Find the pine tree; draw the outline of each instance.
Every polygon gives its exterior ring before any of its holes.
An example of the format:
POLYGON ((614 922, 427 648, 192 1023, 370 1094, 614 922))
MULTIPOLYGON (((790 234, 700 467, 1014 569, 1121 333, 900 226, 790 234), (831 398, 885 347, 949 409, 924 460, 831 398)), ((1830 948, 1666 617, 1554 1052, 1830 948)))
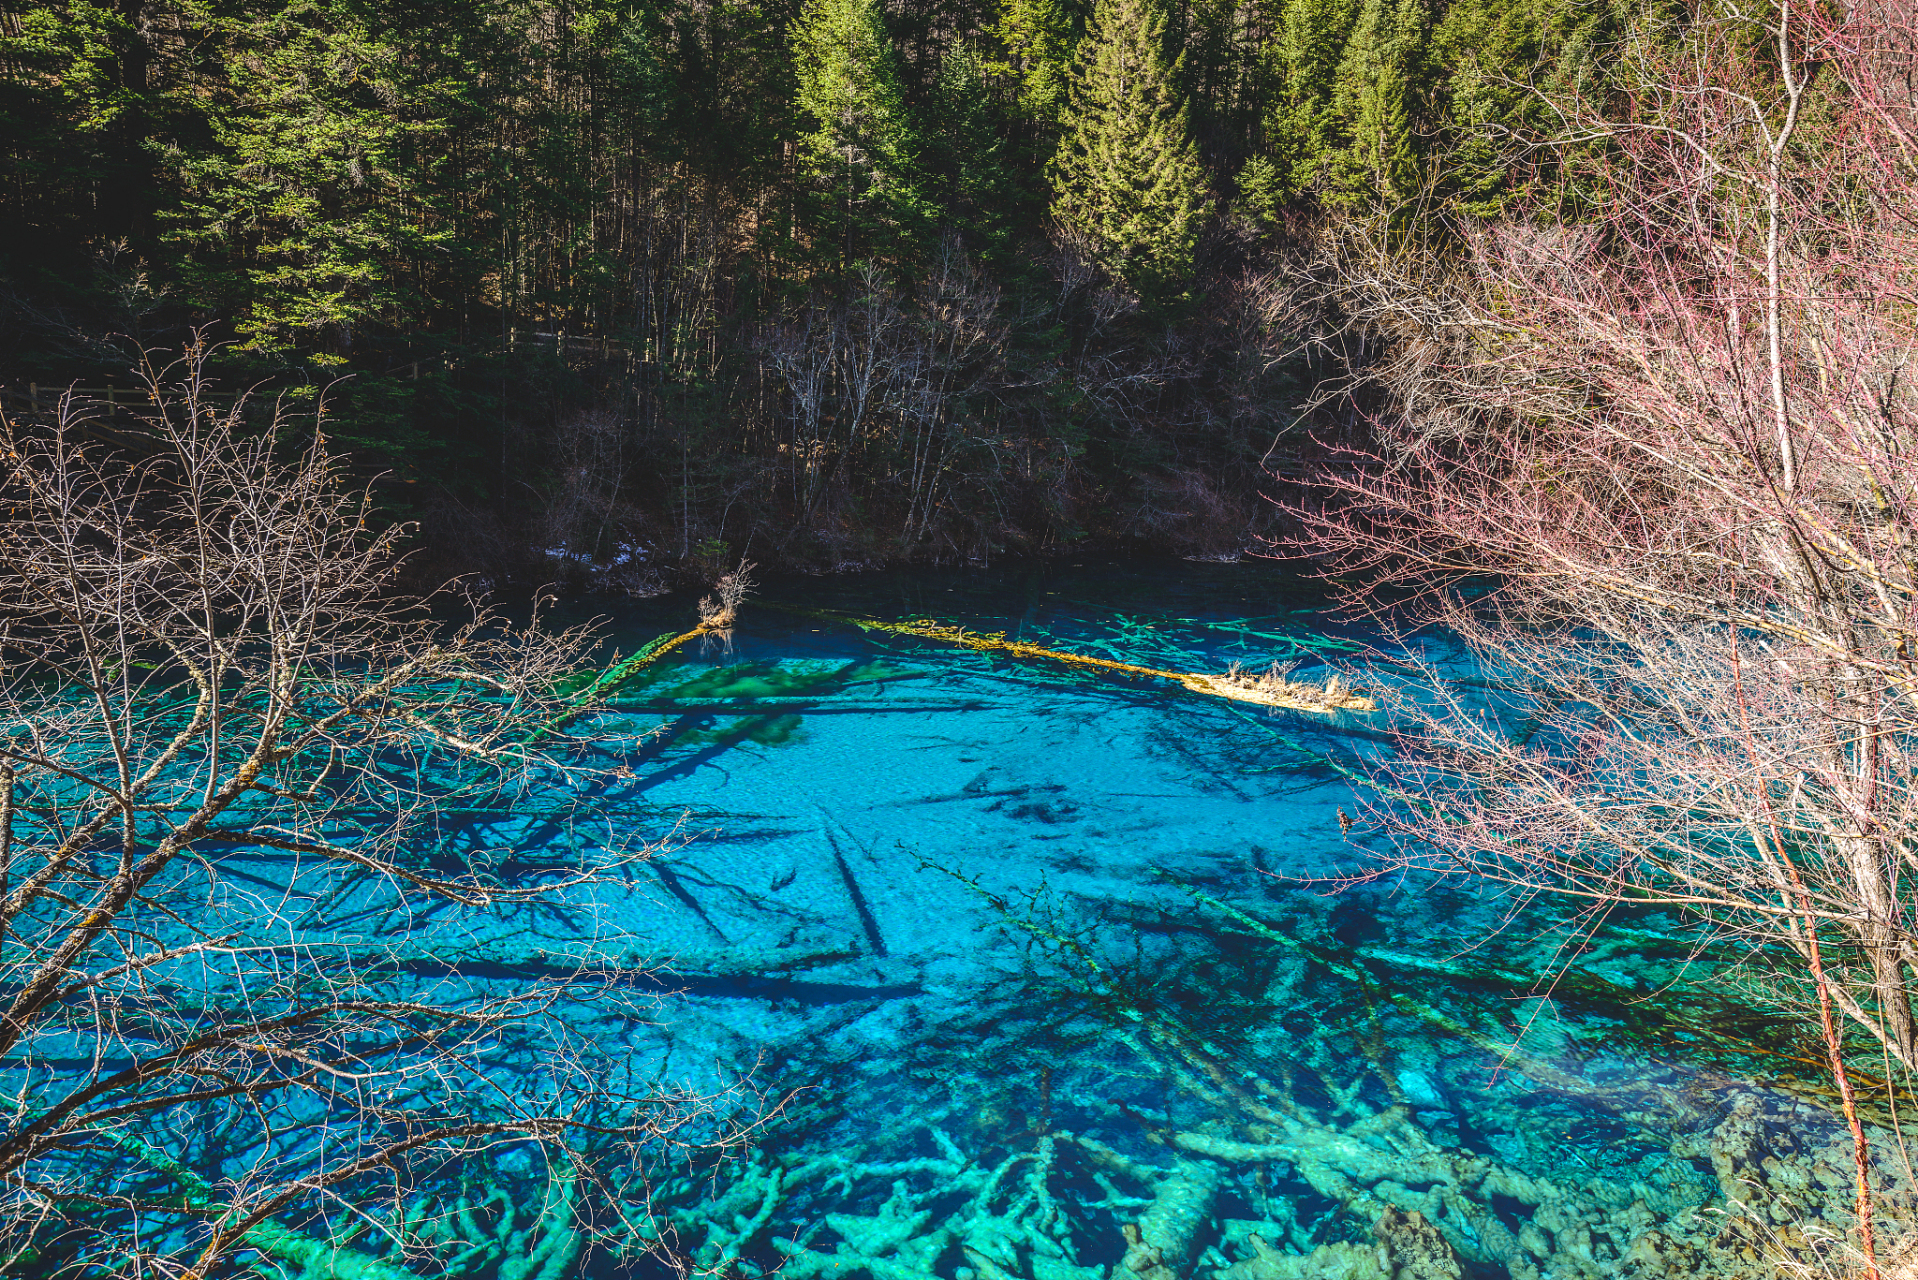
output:
POLYGON ((1065 0, 1004 0, 991 32, 1005 51, 1006 60, 993 69, 1015 78, 1019 113, 1044 132, 1056 125, 1067 104, 1075 21, 1065 0))
POLYGON ((1286 0, 1279 14, 1271 55, 1275 98, 1265 120, 1266 154, 1248 165, 1240 186, 1259 211, 1271 218, 1278 204, 1293 199, 1314 184, 1334 146, 1333 106, 1342 57, 1356 17, 1357 0, 1286 0))
POLYGON ((976 48, 966 44, 948 53, 941 67, 928 117, 938 126, 927 134, 928 167, 942 218, 991 252, 1004 247, 1008 225, 1026 203, 1006 154, 1009 149, 1002 132, 1003 119, 988 88, 986 64, 976 48))
POLYGON ((868 246, 893 255, 903 251, 928 219, 919 165, 921 148, 907 109, 896 52, 886 32, 878 0, 809 0, 794 28, 793 43, 798 105, 812 126, 800 139, 806 164, 825 199, 821 218, 834 228, 837 255, 843 270, 868 246))
POLYGON ((444 83, 423 82, 394 45, 348 5, 289 6, 270 20, 243 14, 208 25, 209 49, 220 49, 228 91, 208 111, 207 140, 176 157, 180 204, 164 216, 167 238, 180 254, 180 271, 201 306, 230 308, 235 329, 254 350, 282 350, 310 340, 325 348, 311 358, 323 365, 344 363, 353 350, 358 329, 418 311, 406 277, 388 264, 438 253, 449 237, 445 229, 426 229, 434 211, 429 166, 437 125, 408 118, 404 104, 445 91, 444 83))
POLYGON ((1330 157, 1334 202, 1355 205, 1375 202, 1391 209, 1401 209, 1420 191, 1422 169, 1416 129, 1419 112, 1428 94, 1430 20, 1425 0, 1365 0, 1338 71, 1333 114, 1346 144, 1330 157))
MULTIPOLYGON (((1575 0, 1455 0, 1432 34, 1433 59, 1451 70, 1445 96, 1446 151, 1440 169, 1447 201, 1460 212, 1478 217, 1497 217, 1528 183, 1551 182, 1555 176, 1538 162, 1540 150, 1530 144, 1553 129, 1556 117, 1546 104, 1561 95, 1602 96, 1603 55, 1635 12, 1623 3, 1590 4, 1575 0)), ((1552 148, 1548 161, 1563 161, 1572 147, 1552 148)))
POLYGON ((1206 197, 1204 175, 1188 132, 1186 114, 1171 88, 1176 68, 1167 66, 1161 52, 1165 21, 1142 0, 1099 0, 1090 28, 1073 65, 1063 137, 1049 169, 1056 218, 1088 235, 1098 248, 1102 264, 1150 300, 1165 302, 1180 296, 1191 273, 1199 223, 1206 197))

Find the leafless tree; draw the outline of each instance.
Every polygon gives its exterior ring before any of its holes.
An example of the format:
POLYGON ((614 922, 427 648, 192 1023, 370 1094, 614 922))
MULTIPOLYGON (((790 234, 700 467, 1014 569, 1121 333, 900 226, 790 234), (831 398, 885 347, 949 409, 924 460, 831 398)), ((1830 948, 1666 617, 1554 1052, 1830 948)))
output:
POLYGON ((601 804, 612 758, 572 731, 587 706, 567 690, 594 637, 478 615, 448 628, 425 602, 391 594, 398 531, 379 528, 367 494, 346 485, 318 432, 294 449, 283 421, 250 419, 246 401, 215 409, 197 344, 179 362, 144 365, 151 405, 137 428, 99 421, 69 398, 54 421, 0 423, 0 1035, 0 1258, 76 1258, 95 1272, 200 1277, 245 1251, 308 1264, 307 1274, 401 1275, 329 1243, 338 1224, 405 1224, 413 1186, 502 1143, 536 1143, 570 1200, 587 1148, 631 1150, 668 1139, 692 1111, 590 1046, 593 1009, 621 1011, 620 943, 597 924, 596 886, 649 851, 601 804), (462 970, 466 954, 545 931, 564 915, 576 945, 550 947, 543 978, 485 978, 462 970))
POLYGON ((1854 1128, 1864 1249, 1871 1256, 1870 1167, 1846 1055, 1862 1046, 1908 1088, 1918 1057, 1911 988, 1918 959, 1918 774, 1918 402, 1910 380, 1918 277, 1918 122, 1908 93, 1914 33, 1862 8, 1843 13, 1788 4, 1698 25, 1686 56, 1643 65, 1630 117, 1589 123, 1611 146, 1603 180, 1613 202, 1580 231, 1503 228, 1480 238, 1472 279, 1442 295, 1405 296, 1382 271, 1354 273, 1349 291, 1420 338, 1425 403, 1444 407, 1436 430, 1411 394, 1374 469, 1335 475, 1339 515, 1308 513, 1321 549, 1421 590, 1427 618, 1463 637, 1498 691, 1487 698, 1431 669, 1428 699, 1401 703, 1403 753, 1379 769, 1378 824, 1397 839, 1390 860, 1583 902, 1589 922, 1632 902, 1682 907, 1798 982, 1854 1128))
MULTIPOLYGON (((968 429, 967 401, 1003 384, 1009 325, 1002 315, 999 291, 981 275, 956 234, 943 239, 933 270, 923 287, 918 320, 894 401, 902 429, 901 452, 910 454, 902 473, 909 490, 903 537, 908 543, 925 538, 954 476, 970 455, 991 451, 994 445, 988 434, 968 429)), ((993 457, 989 465, 996 471, 1001 460, 993 457)))
POLYGON ((1000 387, 1009 325, 1001 315, 999 291, 982 277, 956 235, 944 240, 916 299, 906 300, 880 270, 866 265, 854 280, 850 299, 835 301, 820 296, 764 330, 758 347, 792 420, 789 449, 794 461, 793 491, 802 527, 823 511, 831 486, 858 480, 873 491, 898 500, 903 512, 901 540, 923 540, 959 472, 969 463, 979 470, 1001 470, 991 435, 968 429, 967 400, 1000 387))
POLYGON ((603 407, 574 415, 559 424, 552 437, 554 474, 545 500, 540 545, 593 560, 609 549, 636 519, 629 502, 622 502, 622 490, 628 463, 625 453, 628 425, 603 407))
POLYGON ((907 322, 894 287, 878 268, 866 263, 851 282, 854 297, 840 304, 819 297, 768 328, 758 346, 772 374, 785 388, 792 424, 787 448, 793 459, 794 491, 801 525, 809 525, 846 461, 868 448, 870 435, 882 428, 882 407, 899 375, 900 339, 907 322))
POLYGON ((742 561, 734 570, 719 577, 714 585, 714 594, 701 599, 698 606, 700 627, 714 631, 724 631, 730 629, 736 620, 738 611, 749 596, 755 585, 750 572, 755 566, 749 561, 742 561))

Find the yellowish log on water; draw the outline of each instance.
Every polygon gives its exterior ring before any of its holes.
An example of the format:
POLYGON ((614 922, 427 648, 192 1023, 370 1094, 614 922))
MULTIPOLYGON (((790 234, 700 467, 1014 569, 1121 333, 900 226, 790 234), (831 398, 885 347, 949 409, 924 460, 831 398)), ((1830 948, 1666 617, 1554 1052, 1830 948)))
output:
POLYGON ((1349 711, 1371 711, 1376 709, 1376 701, 1343 687, 1335 680, 1322 687, 1285 680, 1279 688, 1263 687, 1257 684, 1235 682, 1229 676, 1189 673, 1175 677, 1187 688, 1196 692, 1262 705, 1314 712, 1349 711))
POLYGON ((1323 687, 1284 679, 1276 669, 1256 675, 1241 672, 1237 666, 1222 674, 1176 672, 1050 649, 1006 638, 1005 634, 972 632, 929 619, 888 622, 821 610, 786 608, 782 611, 854 625, 861 628, 949 643, 977 651, 1004 653, 1015 657, 1055 661, 1071 665, 1170 681, 1196 693, 1273 707, 1323 714, 1341 711, 1363 712, 1376 709, 1375 701, 1348 688, 1336 674, 1323 687))

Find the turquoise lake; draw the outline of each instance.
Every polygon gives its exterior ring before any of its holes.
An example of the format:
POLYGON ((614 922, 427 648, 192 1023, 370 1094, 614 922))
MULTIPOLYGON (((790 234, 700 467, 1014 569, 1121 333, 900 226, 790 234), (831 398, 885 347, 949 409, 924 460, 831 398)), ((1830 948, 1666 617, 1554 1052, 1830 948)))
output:
MULTIPOLYGON (((642 1232, 681 1266, 752 1276, 1058 1280, 1411 1276, 1401 1262, 1439 1238, 1466 1276, 1601 1276, 1678 1258, 1723 1190, 1710 1135, 1745 1083, 1690 1051, 1710 1001, 1695 990, 1711 971, 1668 917, 1617 918, 1603 933, 1568 940, 1547 911, 1435 879, 1336 884, 1365 860, 1341 818, 1363 812, 1348 776, 1388 743, 1383 713, 1319 716, 1224 702, 1166 684, 977 652, 807 614, 808 609, 889 621, 925 618, 1074 653, 1191 672, 1300 660, 1293 679, 1322 680, 1338 661, 1377 686, 1399 669, 1373 633, 1335 621, 1319 587, 1264 563, 857 575, 765 585, 726 644, 685 651, 625 689, 597 728, 625 738, 619 794, 674 839, 633 875, 629 891, 597 899, 593 927, 668 961, 653 1018, 597 1024, 594 1049, 702 1090, 734 1089, 721 1109, 766 1117, 744 1146, 678 1164, 647 1183, 653 1215, 642 1232)), ((688 625, 691 599, 599 602, 621 652, 688 625)), ((1812 1114, 1786 1094, 1765 1094, 1778 1115, 1812 1114)))

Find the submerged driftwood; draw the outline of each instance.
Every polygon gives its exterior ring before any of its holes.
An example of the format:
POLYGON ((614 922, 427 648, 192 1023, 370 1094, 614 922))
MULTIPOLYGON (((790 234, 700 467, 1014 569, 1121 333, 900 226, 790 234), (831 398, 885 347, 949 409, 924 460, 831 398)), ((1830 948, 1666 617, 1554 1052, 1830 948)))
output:
POLYGON ((1235 669, 1219 675, 1194 673, 1175 676, 1185 687, 1196 692, 1273 707, 1324 713, 1339 711, 1371 711, 1376 709, 1376 701, 1350 690, 1336 674, 1323 686, 1289 680, 1271 673, 1255 677, 1243 675, 1235 669))
POLYGON ((779 947, 715 947, 668 950, 621 940, 554 940, 520 935, 516 937, 383 943, 357 939, 303 939, 291 945, 312 950, 317 958, 378 967, 452 969, 488 966, 556 973, 660 973, 693 978, 742 978, 795 972, 857 958, 865 953, 849 944, 779 947))
MULTIPOLYGON (((256 1254, 244 1261, 253 1272, 280 1280, 421 1280, 422 1275, 467 1276, 489 1268, 498 1276, 525 1280, 558 1280, 579 1256, 583 1241, 573 1222, 576 1199, 574 1172, 566 1167, 550 1178, 533 1217, 522 1222, 512 1193, 483 1181, 441 1212, 428 1215, 421 1204, 382 1223, 366 1213, 350 1217, 339 1233, 301 1231, 269 1219, 250 1227, 240 1238, 242 1249, 256 1254), (410 1245, 419 1257, 406 1256, 410 1245)), ((120 1150, 177 1185, 183 1205, 207 1212, 219 1204, 219 1194, 210 1182, 162 1150, 127 1132, 105 1134, 120 1150)))

